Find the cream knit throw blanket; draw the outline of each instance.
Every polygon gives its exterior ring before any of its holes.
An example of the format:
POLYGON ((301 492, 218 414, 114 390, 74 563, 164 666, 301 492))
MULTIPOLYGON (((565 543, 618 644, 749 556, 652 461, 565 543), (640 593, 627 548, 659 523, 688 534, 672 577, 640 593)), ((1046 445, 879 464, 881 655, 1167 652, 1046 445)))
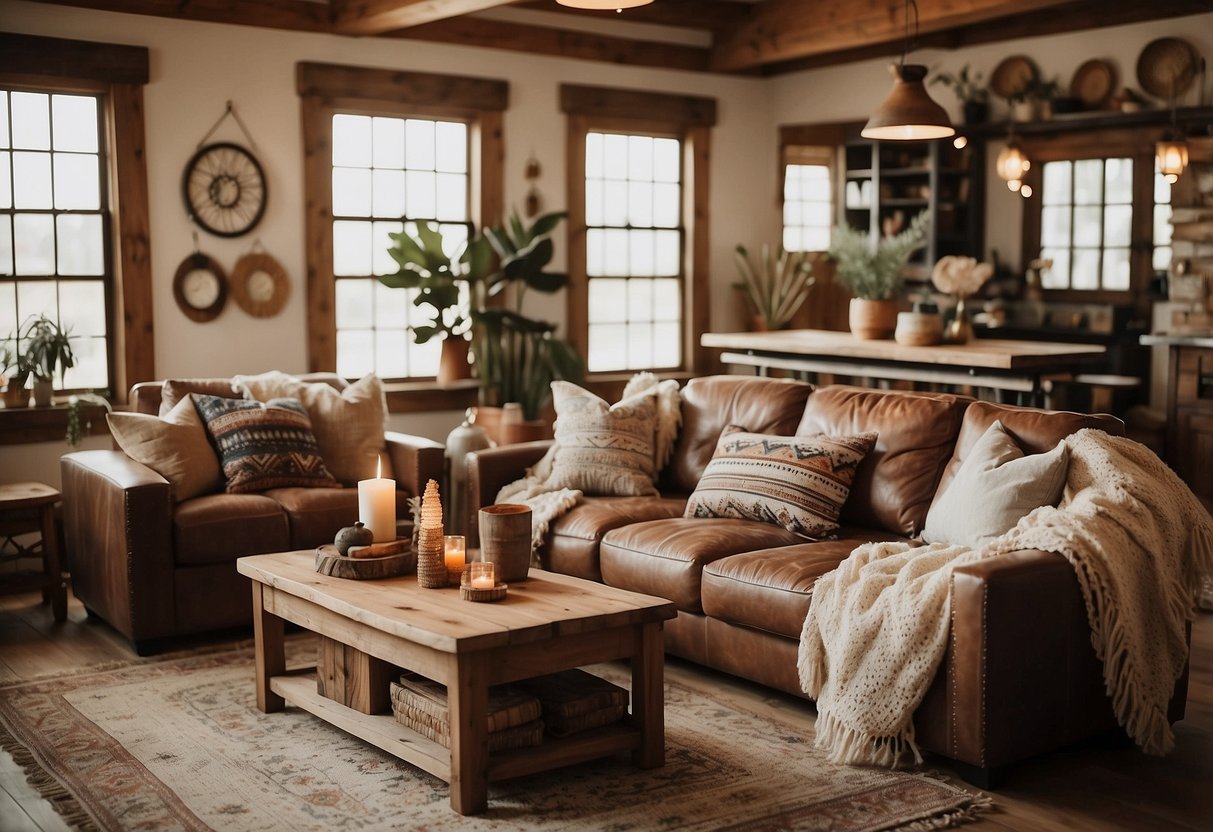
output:
POLYGON ((1061 506, 1037 508, 1008 533, 977 550, 938 544, 913 548, 903 543, 871 543, 858 547, 837 569, 818 580, 802 633, 798 663, 801 686, 817 703, 816 743, 837 763, 896 765, 907 750, 920 762, 911 720, 942 660, 949 630, 951 572, 960 565, 1020 549, 1060 552, 1074 567, 1085 599, 1096 653, 1103 662, 1105 683, 1119 722, 1146 753, 1166 754, 1175 742, 1165 711, 1187 656, 1184 624, 1191 619, 1197 576, 1213 567, 1213 521, 1184 483, 1147 448, 1127 439, 1085 428, 1066 439, 1071 461, 1061 506))

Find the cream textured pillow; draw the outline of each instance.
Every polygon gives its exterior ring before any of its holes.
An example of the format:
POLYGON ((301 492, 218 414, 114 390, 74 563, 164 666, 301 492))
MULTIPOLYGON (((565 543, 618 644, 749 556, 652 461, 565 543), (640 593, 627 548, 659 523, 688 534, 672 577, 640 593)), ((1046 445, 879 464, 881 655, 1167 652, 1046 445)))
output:
POLYGON ((589 495, 624 496, 656 496, 654 450, 657 409, 656 386, 610 406, 599 397, 569 382, 555 380, 552 385, 554 407, 556 412, 554 453, 551 472, 544 485, 549 490, 564 488, 580 490, 589 495))
POLYGON ((975 444, 943 494, 937 495, 929 510, 921 537, 924 542, 957 544, 977 548, 1009 531, 1023 517, 1038 507, 1056 504, 1061 498, 1068 471, 1068 453, 1063 439, 1052 451, 1026 456, 997 419, 975 444))
POLYGON ((203 423, 191 399, 187 397, 176 404, 163 418, 146 414, 114 412, 106 415, 111 433, 121 449, 131 458, 157 472, 172 484, 176 501, 180 502, 198 495, 223 491, 224 479, 216 454, 209 442, 203 423))
POLYGON ((877 439, 877 433, 865 433, 852 436, 807 435, 781 436, 745 432, 740 426, 728 425, 722 433, 715 451, 685 509, 684 516, 698 518, 737 518, 769 523, 807 537, 818 537, 837 529, 840 512, 849 494, 857 466, 871 450, 877 439))
POLYGON ((232 388, 244 396, 263 403, 276 398, 296 398, 302 403, 309 416, 320 454, 328 471, 340 482, 348 484, 376 476, 376 461, 382 456, 384 477, 391 477, 390 457, 384 452, 384 434, 386 423, 386 404, 381 382, 375 374, 368 375, 340 391, 325 382, 308 383, 277 370, 255 376, 235 376, 232 380, 232 388))

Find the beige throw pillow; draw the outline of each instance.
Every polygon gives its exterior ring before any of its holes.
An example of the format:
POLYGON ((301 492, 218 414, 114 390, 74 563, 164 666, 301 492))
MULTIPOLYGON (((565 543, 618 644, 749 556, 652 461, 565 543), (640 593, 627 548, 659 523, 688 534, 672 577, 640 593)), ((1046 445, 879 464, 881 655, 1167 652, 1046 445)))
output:
POLYGON ((1009 531, 1023 517, 1038 507, 1056 504, 1061 498, 1068 471, 1068 451, 1063 441, 1046 453, 1027 456, 996 419, 973 447, 943 494, 937 495, 929 510, 921 537, 924 542, 956 544, 977 548, 1009 531))
POLYGON ((551 460, 552 468, 545 485, 548 490, 564 488, 580 490, 589 495, 620 496, 656 496, 654 454, 657 407, 656 388, 652 387, 637 395, 611 405, 592 393, 566 381, 553 381, 553 401, 556 412, 554 453, 551 460))
POLYGON ((340 391, 323 382, 308 383, 280 371, 272 371, 256 376, 235 376, 232 380, 233 389, 248 398, 264 403, 276 398, 294 398, 300 401, 309 416, 320 454, 329 473, 340 482, 348 484, 376 476, 376 461, 382 456, 384 478, 392 476, 390 460, 384 449, 384 433, 386 425, 386 404, 382 385, 377 376, 370 374, 340 391))
POLYGON ((187 397, 179 402, 162 418, 146 414, 116 412, 107 414, 107 421, 115 441, 128 456, 155 471, 171 483, 176 501, 183 501, 198 495, 223 491, 224 480, 216 454, 209 442, 204 425, 191 399, 187 397))

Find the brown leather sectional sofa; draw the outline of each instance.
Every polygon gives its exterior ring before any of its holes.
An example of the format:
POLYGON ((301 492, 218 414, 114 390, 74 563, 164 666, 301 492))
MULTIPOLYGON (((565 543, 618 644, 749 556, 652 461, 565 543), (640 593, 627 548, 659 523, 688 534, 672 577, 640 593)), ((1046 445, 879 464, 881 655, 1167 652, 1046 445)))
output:
MULTIPOLYGON (((1115 418, 996 405, 956 395, 882 391, 736 376, 693 379, 683 390, 681 434, 672 458, 659 478, 660 498, 590 497, 553 523, 540 554, 545 568, 673 600, 680 614, 666 625, 666 650, 672 654, 800 696, 796 665, 798 642, 814 582, 863 542, 914 538, 921 530, 934 495, 948 484, 966 453, 997 418, 1029 453, 1044 452, 1075 430, 1090 426, 1120 434, 1124 426, 1115 418), (721 430, 730 424, 773 435, 878 431, 876 449, 862 462, 842 516, 843 527, 835 540, 808 542, 779 527, 745 520, 682 518, 683 508, 712 454, 721 430)), ((1091 642, 1083 598, 1072 569, 1061 555, 1036 551, 1022 551, 957 569, 952 583, 952 628, 944 663, 915 716, 916 737, 924 749, 953 759, 966 779, 990 787, 1007 765, 1117 727, 1091 642)), ((542 456, 549 443, 538 442, 481 451, 468 459, 471 515, 542 456)), ((1177 683, 1170 717, 1182 719, 1187 687, 1187 672, 1177 683)))
MULTIPOLYGON (((248 579, 236 573, 235 560, 246 555, 311 548, 332 542, 335 531, 358 520, 357 488, 282 488, 254 494, 214 493, 175 503, 169 481, 119 450, 93 450, 66 454, 61 460, 65 547, 69 557, 73 591, 90 613, 103 619, 129 639, 141 656, 170 645, 175 637, 250 625, 252 608, 248 579)), ((442 479, 444 446, 420 437, 388 432, 384 441, 397 484, 397 516, 411 529, 406 498, 421 493, 428 478, 442 479)), ((134 412, 158 414, 163 382, 137 384, 130 393, 134 412)), ((232 397, 229 379, 179 381, 193 391, 232 397)), ((333 374, 316 374, 303 379, 327 382, 340 389, 347 383, 333 374)))

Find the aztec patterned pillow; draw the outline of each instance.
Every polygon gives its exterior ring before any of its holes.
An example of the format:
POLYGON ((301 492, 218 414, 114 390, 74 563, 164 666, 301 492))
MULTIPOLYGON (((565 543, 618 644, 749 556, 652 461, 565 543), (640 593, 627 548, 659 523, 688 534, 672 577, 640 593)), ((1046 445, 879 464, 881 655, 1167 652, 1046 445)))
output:
POLYGON ((569 382, 555 380, 552 384, 553 401, 556 412, 554 453, 551 472, 545 484, 549 490, 564 488, 581 490, 588 495, 623 496, 656 496, 654 450, 657 413, 657 386, 610 406, 599 397, 569 382))
POLYGON ((340 487, 327 470, 319 453, 307 412, 298 400, 287 398, 274 399, 266 403, 196 394, 191 394, 208 433, 218 452, 228 493, 247 493, 282 487, 340 487))
POLYGON ((687 505, 684 516, 698 518, 739 518, 769 523, 807 537, 817 537, 837 529, 841 509, 847 498, 858 465, 874 446, 878 434, 866 433, 853 436, 830 436, 823 434, 796 436, 779 436, 751 433, 736 425, 728 425, 722 433, 713 456, 687 505))

